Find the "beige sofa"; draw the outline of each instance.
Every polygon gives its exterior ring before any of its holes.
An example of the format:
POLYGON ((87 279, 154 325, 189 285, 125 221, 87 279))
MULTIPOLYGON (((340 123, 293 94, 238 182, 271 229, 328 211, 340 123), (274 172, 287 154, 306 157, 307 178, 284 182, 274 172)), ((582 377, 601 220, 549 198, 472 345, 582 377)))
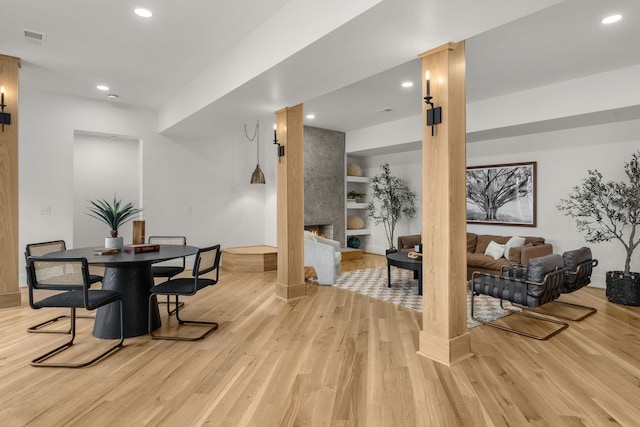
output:
MULTIPOLYGON (((553 253, 553 248, 551 244, 546 243, 544 238, 540 237, 527 236, 523 236, 525 240, 523 245, 511 247, 509 251, 509 255, 508 259, 503 256, 497 259, 485 254, 491 241, 504 246, 513 236, 482 235, 467 232, 467 279, 470 280, 474 271, 478 271, 496 274, 500 274, 502 266, 513 264, 518 264, 527 265, 529 259, 546 255, 553 253)), ((420 243, 421 239, 420 235, 398 236, 398 250, 401 252, 409 252, 414 250, 414 246, 420 243)))

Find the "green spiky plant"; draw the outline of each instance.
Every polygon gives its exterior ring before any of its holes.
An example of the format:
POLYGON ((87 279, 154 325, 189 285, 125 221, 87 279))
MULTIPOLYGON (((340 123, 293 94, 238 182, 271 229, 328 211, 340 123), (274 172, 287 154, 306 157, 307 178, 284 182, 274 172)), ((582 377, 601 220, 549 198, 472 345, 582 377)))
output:
POLYGON ((114 193, 114 198, 112 203, 104 199, 99 199, 90 201, 92 206, 86 207, 89 211, 88 215, 97 219, 107 224, 110 228, 111 237, 118 237, 118 230, 120 226, 133 219, 133 217, 142 211, 142 209, 137 208, 130 202, 123 205, 121 201, 117 199, 114 193))

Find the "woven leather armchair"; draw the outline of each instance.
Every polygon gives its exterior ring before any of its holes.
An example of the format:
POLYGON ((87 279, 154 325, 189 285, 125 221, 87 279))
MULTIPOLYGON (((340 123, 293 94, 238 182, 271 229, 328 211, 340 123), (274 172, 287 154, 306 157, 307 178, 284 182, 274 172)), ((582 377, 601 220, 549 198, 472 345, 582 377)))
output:
MULTIPOLYGON (((593 270, 598 264, 598 260, 592 258, 591 248, 583 247, 578 249, 567 251, 562 254, 565 270, 565 274, 563 283, 561 287, 561 293, 566 294, 574 292, 590 284, 593 270)), ((557 300, 540 309, 534 311, 544 314, 559 318, 575 321, 580 321, 597 312, 597 308, 557 300)))
POLYGON ((565 270, 561 256, 553 254, 531 259, 527 267, 516 265, 506 267, 503 271, 503 275, 497 275, 479 272, 474 272, 471 283, 472 288, 471 309, 471 315, 473 319, 483 324, 529 337, 542 340, 550 338, 568 327, 567 323, 530 314, 526 311, 517 311, 505 308, 502 301, 506 300, 521 307, 538 307, 555 300, 560 296, 565 274, 565 270), (501 307, 513 314, 524 316, 540 321, 557 324, 561 326, 547 335, 537 335, 507 327, 493 322, 487 322, 474 316, 474 297, 481 294, 499 298, 501 307))

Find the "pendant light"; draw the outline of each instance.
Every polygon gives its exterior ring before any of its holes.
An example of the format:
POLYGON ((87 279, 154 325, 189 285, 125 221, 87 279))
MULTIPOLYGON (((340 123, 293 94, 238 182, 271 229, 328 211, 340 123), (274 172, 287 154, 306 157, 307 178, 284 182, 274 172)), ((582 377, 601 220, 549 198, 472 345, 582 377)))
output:
POLYGON ((249 137, 246 126, 245 124, 244 127, 245 134, 248 140, 252 143, 256 138, 257 140, 256 148, 257 152, 257 165, 251 176, 250 184, 265 184, 265 179, 264 174, 260 167, 259 160, 259 121, 257 121, 253 137, 249 137))

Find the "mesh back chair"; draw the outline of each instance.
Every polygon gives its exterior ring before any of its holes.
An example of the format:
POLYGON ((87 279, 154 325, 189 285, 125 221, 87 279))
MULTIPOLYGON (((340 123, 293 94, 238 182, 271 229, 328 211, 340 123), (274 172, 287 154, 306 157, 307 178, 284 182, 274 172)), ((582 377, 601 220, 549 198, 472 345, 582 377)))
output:
MULTIPOLYGON (((182 265, 173 265, 166 263, 160 263, 152 266, 153 278, 163 278, 168 280, 181 273, 185 270, 185 257, 181 257, 181 261, 182 265)), ((186 246, 186 237, 182 236, 150 236, 147 243, 153 244, 174 245, 179 245, 186 246)), ((169 315, 174 314, 177 308, 171 308, 170 296, 167 295, 166 301, 158 301, 158 304, 165 304, 167 307, 167 311, 169 315)), ((180 308, 184 307, 184 302, 180 302, 180 308)), ((174 305, 178 306, 177 297, 174 305)))
MULTIPOLYGON (((151 313, 151 307, 155 302, 156 296, 162 295, 175 296, 178 303, 178 296, 189 296, 194 295, 200 290, 208 286, 212 286, 218 283, 221 252, 220 245, 216 245, 210 247, 199 249, 196 255, 192 272, 192 277, 188 277, 172 279, 152 287, 149 302, 149 313, 151 313), (215 271, 215 279, 203 278, 202 275, 212 272, 215 271)), ((196 337, 183 337, 178 335, 164 336, 154 334, 151 327, 152 323, 149 318, 149 333, 153 339, 163 339, 189 341, 199 340, 203 338, 218 327, 218 323, 201 321, 186 320, 180 319, 180 305, 178 304, 175 311, 176 317, 179 325, 196 325, 209 326, 204 333, 196 337)))
MULTIPOLYGON (((46 255, 50 253, 66 250, 66 245, 64 240, 57 240, 55 241, 36 243, 26 245, 25 256, 25 260, 29 257, 38 257, 46 255)), ((51 329, 42 329, 45 327, 63 319, 70 319, 71 315, 62 315, 50 319, 28 328, 27 331, 33 333, 62 333, 67 334, 71 333, 71 324, 67 330, 51 329)), ((103 278, 98 275, 90 275, 89 283, 91 284, 101 282, 103 278)), ((94 319, 94 316, 77 315, 76 318, 83 318, 94 319)), ((41 289, 47 289, 46 285, 42 285, 41 289)))
POLYGON ((57 347, 38 357, 31 362, 31 366, 44 367, 60 367, 77 368, 89 366, 102 359, 123 346, 124 336, 124 326, 122 314, 122 297, 119 292, 108 290, 90 290, 90 281, 87 262, 86 258, 44 258, 28 257, 27 266, 30 305, 33 309, 67 307, 71 309, 71 339, 64 344, 57 347), (50 358, 68 349, 73 345, 76 334, 76 308, 91 310, 116 302, 120 304, 120 338, 117 343, 102 353, 85 362, 74 363, 52 362, 44 362, 50 358), (34 291, 39 289, 57 290, 61 292, 37 301, 33 300, 34 291))
POLYGON ((505 274, 500 275, 478 272, 473 273, 471 284, 472 288, 471 309, 471 315, 474 320, 486 325, 536 339, 543 340, 550 338, 568 327, 567 323, 530 314, 526 311, 514 311, 503 307, 503 299, 517 305, 525 307, 537 307, 557 299, 560 295, 565 273, 562 256, 552 254, 541 257, 531 259, 527 267, 519 265, 512 265, 503 270, 505 274), (505 326, 492 322, 487 322, 474 316, 474 297, 480 294, 488 295, 500 299, 500 304, 502 308, 508 311, 513 315, 525 316, 538 321, 561 325, 551 333, 544 335, 537 335, 505 326))
MULTIPOLYGON (((598 264, 598 260, 593 259, 590 248, 586 247, 564 252, 562 256, 566 271, 561 289, 561 294, 566 294, 574 292, 590 284, 593 270, 598 264)), ((580 321, 597 312, 597 308, 557 300, 535 311, 540 313, 559 318, 575 321, 580 321), (569 307, 569 312, 562 307, 569 307), (570 315, 571 310, 576 314, 570 315)))

